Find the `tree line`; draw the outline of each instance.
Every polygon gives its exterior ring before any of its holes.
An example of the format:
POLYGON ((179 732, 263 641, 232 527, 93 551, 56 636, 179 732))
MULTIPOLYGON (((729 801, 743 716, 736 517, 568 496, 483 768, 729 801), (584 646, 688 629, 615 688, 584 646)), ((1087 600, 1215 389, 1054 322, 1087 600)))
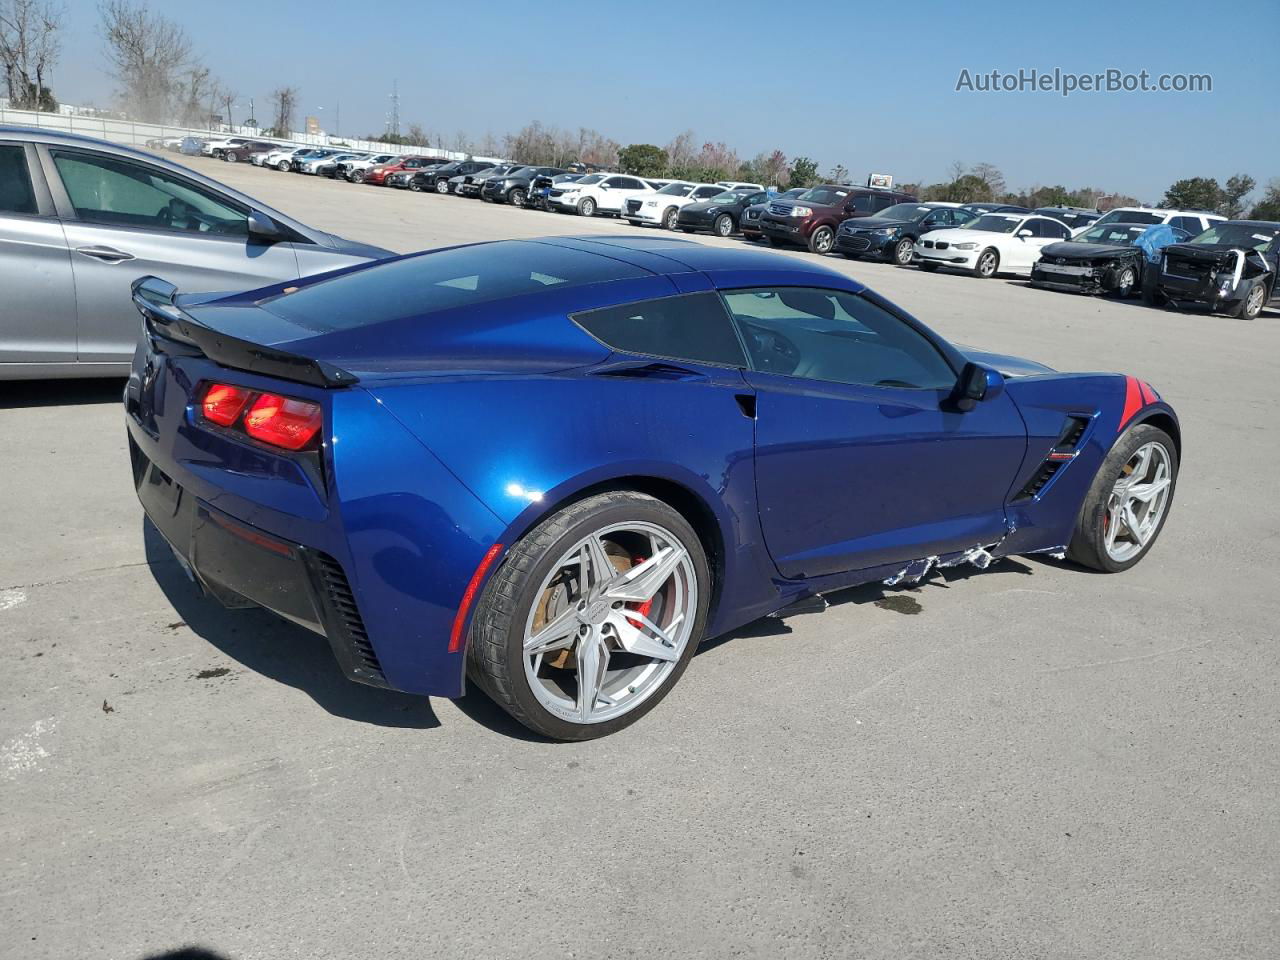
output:
MULTIPOLYGON (((525 163, 563 167, 574 161, 637 175, 707 182, 734 179, 784 188, 805 187, 824 181, 847 182, 850 171, 838 163, 821 176, 816 160, 803 156, 790 158, 779 148, 744 158, 724 142, 699 142, 693 130, 684 130, 663 146, 641 142, 625 146, 594 129, 564 130, 535 121, 501 137, 488 133, 475 140, 462 130, 448 137, 411 122, 404 134, 398 130, 368 135, 368 139, 483 156, 505 156, 525 163)), ((117 98, 124 115, 141 121, 196 126, 230 125, 237 94, 217 78, 196 53, 183 27, 137 0, 102 0, 99 6, 99 30, 110 70, 119 85, 117 98)), ((8 97, 14 108, 52 111, 59 108, 48 79, 60 56, 59 29, 68 12, 57 0, 0 0, 0 60, 8 97)), ((995 164, 955 162, 943 182, 899 184, 923 201, 998 202, 1032 207, 1065 206, 1107 209, 1138 204, 1134 197, 1098 188, 1046 184, 1012 191, 995 164)), ((1211 177, 1190 177, 1173 183, 1160 202, 1161 206, 1208 210, 1233 218, 1280 219, 1280 178, 1272 179, 1251 204, 1258 182, 1243 172, 1229 177, 1223 185, 1211 177)), ((298 88, 285 84, 269 95, 271 124, 263 132, 286 139, 293 134, 300 97, 298 88)))

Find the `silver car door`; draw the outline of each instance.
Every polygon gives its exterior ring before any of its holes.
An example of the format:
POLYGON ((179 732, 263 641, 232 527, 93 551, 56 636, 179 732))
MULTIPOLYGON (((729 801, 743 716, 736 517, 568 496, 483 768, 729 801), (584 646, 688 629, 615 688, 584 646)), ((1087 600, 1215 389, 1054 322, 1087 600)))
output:
POLYGON ((44 168, 61 215, 71 258, 77 305, 80 362, 127 361, 132 357, 140 322, 130 296, 130 283, 139 276, 154 274, 172 282, 183 292, 239 291, 299 276, 295 246, 289 242, 263 242, 248 233, 248 207, 172 171, 133 157, 77 148, 49 147, 44 168))
POLYGON ((39 169, 35 148, 22 143, 0 139, 0 364, 30 362, 74 362, 76 358, 76 305, 70 256, 64 235, 39 169))

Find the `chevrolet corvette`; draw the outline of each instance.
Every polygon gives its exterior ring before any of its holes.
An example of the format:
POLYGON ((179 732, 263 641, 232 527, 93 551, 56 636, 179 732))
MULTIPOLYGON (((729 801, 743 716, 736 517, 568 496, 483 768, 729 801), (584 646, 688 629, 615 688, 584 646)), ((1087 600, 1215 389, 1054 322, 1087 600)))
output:
POLYGON ((957 347, 857 281, 819 265, 755 250, 726 250, 671 237, 511 240, 433 250, 233 294, 185 294, 155 276, 133 284, 143 330, 124 398, 134 483, 146 515, 206 594, 230 607, 259 605, 325 637, 345 675, 358 682, 426 695, 462 696, 468 677, 519 721, 548 738, 587 739, 625 728, 670 692, 702 641, 763 617, 820 609, 824 593, 866 582, 916 582, 940 568, 1046 553, 1104 572, 1126 571, 1150 551, 1169 515, 1182 448, 1176 414, 1148 384, 1125 374, 1064 374, 1028 361, 957 347))

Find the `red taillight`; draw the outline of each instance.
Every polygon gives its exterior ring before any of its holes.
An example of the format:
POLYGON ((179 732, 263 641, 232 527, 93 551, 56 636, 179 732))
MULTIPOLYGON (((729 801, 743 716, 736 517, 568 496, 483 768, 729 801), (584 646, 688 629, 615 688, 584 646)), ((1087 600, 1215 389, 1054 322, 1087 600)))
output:
POLYGON ((250 437, 289 450, 300 450, 309 445, 321 430, 323 423, 322 410, 317 404, 263 392, 253 403, 244 419, 244 430, 250 437))
POLYGON ((251 396, 251 392, 243 388, 216 383, 209 386, 202 401, 202 412, 206 419, 220 426, 228 427, 234 424, 251 396))

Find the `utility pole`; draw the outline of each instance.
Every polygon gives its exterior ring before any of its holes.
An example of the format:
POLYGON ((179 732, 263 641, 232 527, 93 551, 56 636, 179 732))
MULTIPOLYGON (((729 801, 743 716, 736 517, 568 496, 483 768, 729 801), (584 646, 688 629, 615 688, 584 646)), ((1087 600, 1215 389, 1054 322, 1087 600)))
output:
POLYGON ((400 133, 399 102, 398 87, 398 80, 393 80, 393 91, 390 96, 391 102, 391 109, 388 120, 388 132, 393 136, 398 137, 400 133))

